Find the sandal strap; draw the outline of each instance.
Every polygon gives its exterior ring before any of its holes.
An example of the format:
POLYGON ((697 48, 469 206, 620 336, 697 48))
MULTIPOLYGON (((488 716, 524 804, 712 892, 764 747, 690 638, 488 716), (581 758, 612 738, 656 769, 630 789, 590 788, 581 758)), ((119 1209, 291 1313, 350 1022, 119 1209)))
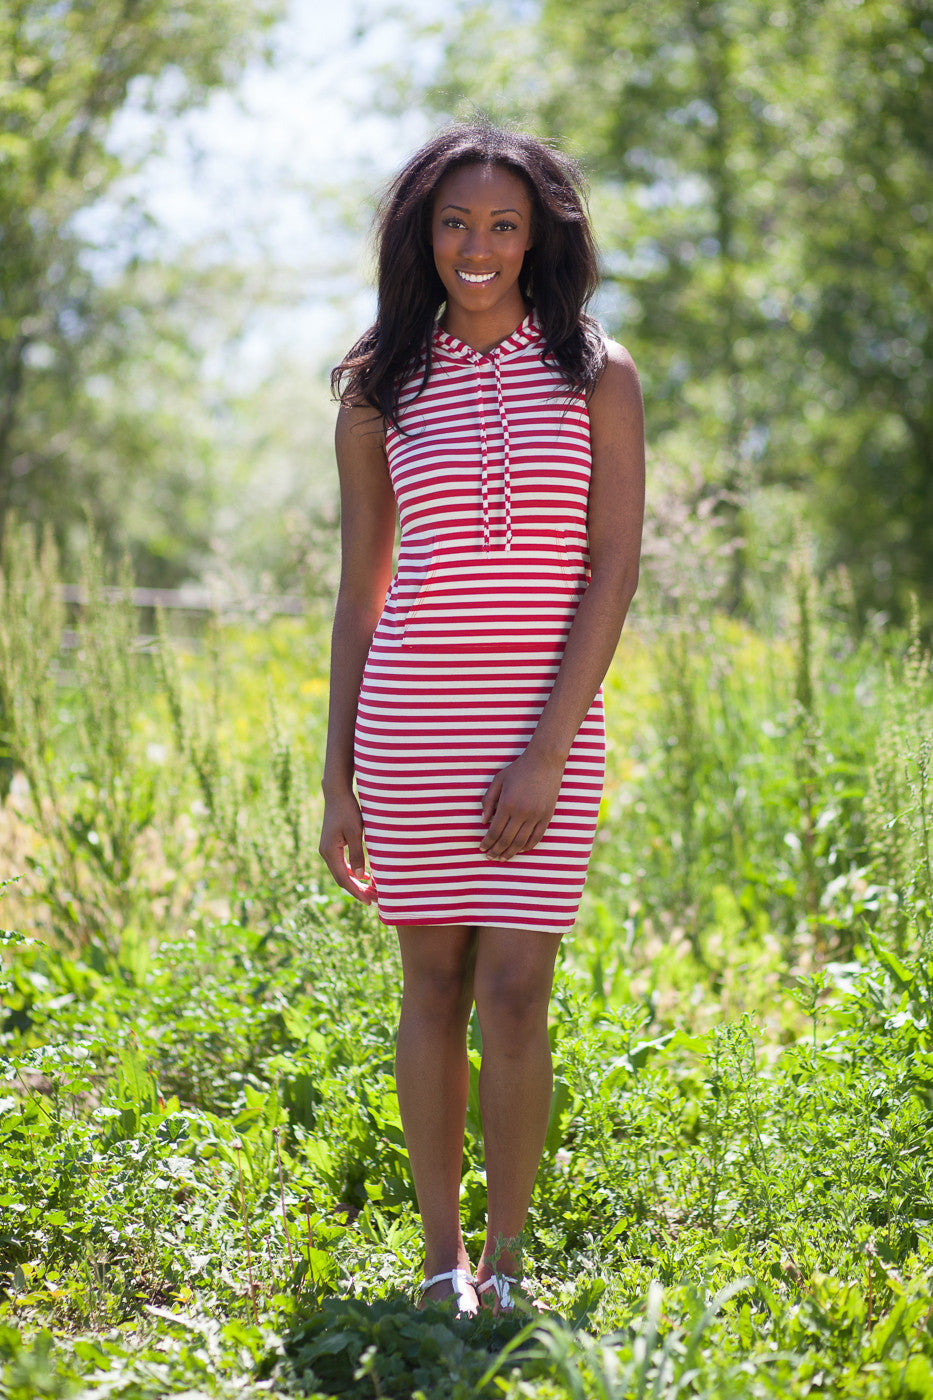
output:
POLYGON ((510 1285, 519 1283, 518 1278, 494 1272, 487 1280, 480 1284, 476 1285, 478 1294, 482 1294, 490 1288, 494 1288, 501 1310, 510 1310, 514 1305, 510 1291, 510 1285))
POLYGON ((419 1283, 419 1293, 423 1293, 434 1284, 450 1280, 457 1300, 458 1306, 462 1307, 471 1304, 472 1300, 465 1296, 465 1289, 471 1286, 475 1288, 476 1284, 475 1280, 466 1269, 456 1268, 450 1271, 437 1274, 419 1283))

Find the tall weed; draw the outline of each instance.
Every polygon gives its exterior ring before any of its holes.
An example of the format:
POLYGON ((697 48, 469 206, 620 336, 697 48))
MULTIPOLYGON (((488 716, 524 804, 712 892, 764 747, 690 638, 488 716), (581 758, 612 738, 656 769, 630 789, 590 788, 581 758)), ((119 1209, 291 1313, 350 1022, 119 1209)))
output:
POLYGON ((300 907, 304 922, 325 902, 320 893, 320 863, 317 856, 316 827, 318 815, 306 758, 286 732, 275 693, 268 689, 266 719, 244 760, 232 751, 229 739, 233 716, 223 705, 231 700, 224 682, 223 628, 215 617, 206 633, 207 677, 195 684, 184 678, 172 640, 161 617, 159 621, 159 673, 177 752, 195 780, 200 801, 201 835, 205 850, 228 869, 231 888, 239 893, 244 918, 263 918, 274 925, 293 916, 300 907))
POLYGON ((51 532, 47 530, 40 542, 33 528, 10 518, 6 523, 0 550, 0 737, 2 756, 0 799, 7 797, 14 768, 23 769, 39 802, 53 800, 55 791, 50 740, 55 721, 55 679, 65 622, 65 609, 60 597, 58 558, 51 532))
POLYGON ((160 765, 150 757, 142 721, 153 700, 149 660, 137 645, 135 611, 130 600, 131 579, 125 566, 113 581, 106 573, 100 546, 92 537, 85 554, 82 581, 85 603, 76 627, 71 676, 63 676, 60 655, 64 615, 60 598, 56 554, 49 538, 39 547, 29 529, 10 528, 5 536, 0 604, 0 691, 6 716, 8 750, 28 785, 27 819, 38 837, 35 853, 28 857, 31 889, 44 910, 47 932, 77 947, 95 947, 108 956, 122 958, 128 972, 139 971, 159 903, 173 906, 178 874, 165 862, 164 841, 175 813, 159 808, 160 765))
POLYGON ((933 776, 930 759, 933 752, 933 676, 930 656, 921 639, 918 610, 915 603, 904 655, 888 662, 880 695, 882 721, 870 770, 867 806, 868 827, 871 846, 871 874, 879 885, 879 932, 892 937, 899 955, 908 951, 911 932, 916 931, 929 951, 933 927, 933 776))
MULTIPOLYGON (((743 624, 723 618, 693 618, 688 628, 676 623, 652 636, 624 638, 619 660, 606 684, 610 744, 606 790, 581 920, 580 957, 592 959, 595 994, 631 995, 635 973, 639 988, 682 975, 686 991, 693 976, 721 978, 724 994, 743 996, 722 956, 725 944, 739 937, 764 978, 854 956, 864 925, 876 921, 883 889, 870 850, 869 770, 883 722, 879 701, 893 636, 853 638, 847 615, 841 617, 837 589, 820 590, 802 554, 793 567, 794 602, 786 635, 760 636, 743 624)), ((890 783, 907 781, 886 759, 876 804, 883 824, 909 804, 923 821, 922 757, 914 772, 914 797, 901 802, 890 783)), ((915 695, 909 727, 930 726, 930 687, 926 678, 915 695)), ((901 846, 897 858, 923 871, 918 844, 910 857, 901 846)))

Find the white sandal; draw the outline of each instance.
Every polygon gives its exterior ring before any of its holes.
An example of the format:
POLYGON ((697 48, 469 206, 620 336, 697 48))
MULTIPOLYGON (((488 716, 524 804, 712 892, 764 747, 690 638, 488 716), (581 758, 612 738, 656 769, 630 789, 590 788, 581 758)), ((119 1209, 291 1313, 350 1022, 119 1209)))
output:
POLYGON ((519 1280, 514 1277, 495 1272, 481 1284, 476 1285, 476 1291, 479 1296, 491 1288, 495 1290, 499 1312, 510 1312, 514 1310, 514 1301, 511 1296, 510 1285, 518 1284, 519 1280))
POLYGON ((418 1290, 420 1295, 435 1284, 449 1280, 453 1288, 453 1296, 457 1301, 457 1316, 473 1316, 475 1312, 474 1301, 466 1290, 471 1289, 476 1290, 476 1281, 467 1270, 458 1267, 448 1272, 440 1273, 422 1281, 418 1290))

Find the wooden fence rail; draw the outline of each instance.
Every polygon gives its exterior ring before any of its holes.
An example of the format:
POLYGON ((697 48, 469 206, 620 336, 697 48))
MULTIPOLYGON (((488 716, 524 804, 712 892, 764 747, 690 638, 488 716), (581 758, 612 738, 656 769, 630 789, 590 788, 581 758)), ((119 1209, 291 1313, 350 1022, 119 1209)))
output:
MULTIPOLYGON (((170 589, 135 587, 129 590, 109 586, 101 591, 104 603, 115 604, 129 599, 139 610, 160 608, 192 613, 270 617, 274 615, 302 616, 307 610, 306 600, 297 595, 268 595, 222 596, 209 590, 192 588, 170 589)), ((59 585, 59 595, 64 602, 81 607, 88 604, 88 593, 81 585, 59 585)), ((72 628, 65 628, 62 633, 61 650, 66 653, 76 650, 80 643, 79 633, 72 628)), ((157 637, 150 634, 139 634, 134 645, 141 651, 153 651, 158 645, 157 637)), ((176 637, 173 643, 187 651, 199 652, 202 646, 195 637, 176 637)))
MULTIPOLYGON (((129 590, 112 587, 104 589, 102 595, 106 603, 118 603, 128 599, 139 609, 155 608, 176 609, 190 612, 251 613, 300 616, 306 612, 306 603, 303 597, 292 595, 221 596, 204 589, 170 589, 135 587, 129 590)), ((87 591, 79 585, 60 585, 60 596, 63 601, 84 607, 88 601, 87 591)))

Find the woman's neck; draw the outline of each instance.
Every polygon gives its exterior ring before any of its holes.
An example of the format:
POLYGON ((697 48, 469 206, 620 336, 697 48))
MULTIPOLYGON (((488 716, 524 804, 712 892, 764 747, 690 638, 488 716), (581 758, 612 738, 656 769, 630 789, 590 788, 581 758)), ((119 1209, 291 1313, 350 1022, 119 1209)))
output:
POLYGON ((531 308, 522 299, 517 306, 495 307, 486 312, 467 312, 463 308, 447 304, 440 320, 441 327, 447 334, 481 354, 485 354, 510 336, 520 326, 531 308))

